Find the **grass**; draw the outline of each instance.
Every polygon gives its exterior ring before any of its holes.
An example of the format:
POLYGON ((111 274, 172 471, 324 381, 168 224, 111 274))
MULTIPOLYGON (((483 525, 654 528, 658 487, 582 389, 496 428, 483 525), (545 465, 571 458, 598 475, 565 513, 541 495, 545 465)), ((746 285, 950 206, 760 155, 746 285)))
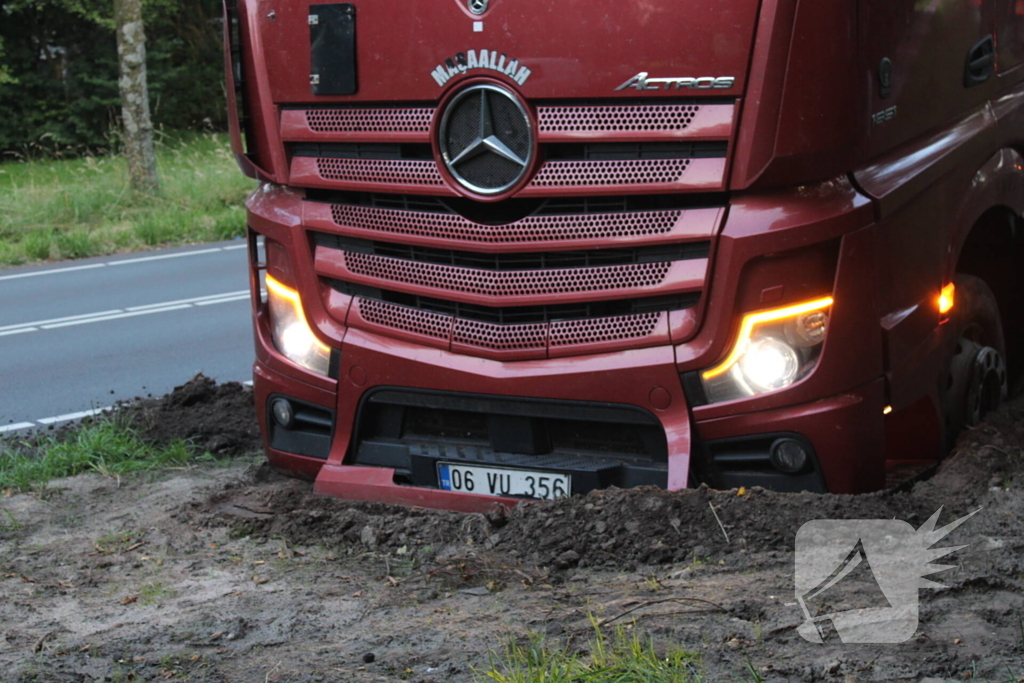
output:
POLYGON ((73 259, 173 245, 228 239, 245 235, 244 197, 253 189, 253 181, 241 174, 228 147, 227 135, 216 133, 191 133, 163 137, 157 144, 158 169, 161 185, 160 197, 137 197, 128 189, 126 163, 121 156, 96 156, 67 160, 46 159, 0 162, 0 267, 52 260, 73 259))
POLYGON ((160 604, 173 598, 176 597, 176 592, 171 588, 166 586, 161 582, 156 582, 148 583, 140 587, 139 592, 139 599, 142 605, 149 605, 160 604))
POLYGON ((90 424, 84 425, 63 439, 48 435, 40 436, 34 443, 20 443, 0 440, 0 490, 25 490, 42 485, 53 479, 89 472, 97 472, 109 477, 182 465, 197 459, 197 455, 187 443, 179 440, 165 446, 156 446, 141 439, 133 429, 114 416, 105 416, 90 424))
POLYGON ((652 641, 634 629, 618 628, 611 634, 604 634, 594 621, 595 634, 588 652, 571 651, 566 646, 552 645, 537 636, 524 645, 511 642, 488 668, 477 673, 481 680, 497 683, 676 683, 697 682, 702 680, 697 671, 698 657, 679 648, 662 655, 657 654, 652 641))

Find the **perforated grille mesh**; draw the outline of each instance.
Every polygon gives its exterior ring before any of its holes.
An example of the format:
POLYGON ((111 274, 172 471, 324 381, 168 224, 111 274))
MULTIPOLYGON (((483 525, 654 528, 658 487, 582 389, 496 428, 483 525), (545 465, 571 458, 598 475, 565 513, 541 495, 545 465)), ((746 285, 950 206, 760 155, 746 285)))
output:
POLYGON ((679 210, 573 215, 531 216, 506 225, 481 225, 456 214, 439 214, 335 204, 331 207, 333 221, 340 226, 391 233, 463 240, 484 243, 518 243, 605 238, 662 234, 669 233, 682 214, 679 210))
POLYGON ((317 158, 317 169, 320 176, 328 180, 357 182, 441 186, 443 182, 435 163, 430 161, 359 159, 347 159, 317 158))
POLYGON ((650 313, 585 320, 515 325, 502 325, 456 318, 371 299, 356 298, 356 303, 362 318, 368 322, 446 341, 450 338, 451 343, 495 351, 525 351, 624 340, 639 340, 654 333, 664 313, 650 313))
POLYGON ((656 286, 663 281, 671 266, 668 262, 649 263, 590 268, 520 271, 490 271, 430 264, 343 251, 346 265, 353 274, 383 279, 390 281, 487 296, 521 296, 592 291, 601 291, 656 286))
POLYGON ((565 187, 586 186, 664 184, 679 182, 690 163, 689 159, 643 159, 639 160, 595 161, 550 161, 544 164, 529 185, 536 187, 561 186, 565 187))
MULTIPOLYGON (((685 130, 700 110, 701 105, 661 104, 647 105, 555 106, 542 106, 537 108, 538 126, 541 133, 659 131, 685 130)), ((431 119, 435 112, 432 107, 390 108, 312 109, 304 112, 307 124, 314 132, 428 133, 431 119)))
POLYGON ((448 339, 453 319, 449 316, 428 312, 370 299, 356 298, 360 314, 367 322, 441 339, 448 339))
POLYGON ((539 130, 543 133, 559 132, 564 133, 588 131, 599 132, 646 131, 662 131, 683 130, 689 125, 700 109, 700 105, 640 105, 614 106, 551 107, 539 107, 537 111, 539 130))
POLYGON ((547 344, 548 324, 499 325, 475 321, 456 319, 453 330, 452 342, 489 349, 502 351, 532 349, 545 349, 547 344))
POLYGON ((627 316, 621 316, 584 320, 555 322, 550 324, 550 347, 556 347, 588 343, 594 343, 622 339, 632 339, 646 337, 653 333, 662 314, 657 312, 627 316))
POLYGON ((371 109, 335 109, 307 110, 305 114, 307 125, 315 132, 368 132, 391 133, 428 133, 434 109, 428 108, 388 109, 375 108, 371 109))

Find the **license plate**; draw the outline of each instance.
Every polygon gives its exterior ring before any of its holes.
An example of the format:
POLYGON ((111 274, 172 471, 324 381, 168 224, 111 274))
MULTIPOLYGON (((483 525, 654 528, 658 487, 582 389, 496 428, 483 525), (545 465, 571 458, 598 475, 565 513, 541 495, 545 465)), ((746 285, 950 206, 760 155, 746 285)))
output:
POLYGON ((528 470, 467 466, 440 462, 437 466, 440 486, 444 490, 487 495, 525 497, 539 499, 555 499, 569 496, 571 492, 571 479, 569 475, 547 473, 528 470))

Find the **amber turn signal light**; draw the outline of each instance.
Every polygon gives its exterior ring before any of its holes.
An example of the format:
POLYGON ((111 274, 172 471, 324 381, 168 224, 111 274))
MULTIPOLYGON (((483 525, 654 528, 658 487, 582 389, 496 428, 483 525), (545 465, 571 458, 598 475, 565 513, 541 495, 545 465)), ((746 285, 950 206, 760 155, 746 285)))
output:
POLYGON ((955 287, 954 283, 950 282, 943 287, 937 299, 937 303, 939 312, 944 315, 949 313, 953 309, 955 301, 955 287))

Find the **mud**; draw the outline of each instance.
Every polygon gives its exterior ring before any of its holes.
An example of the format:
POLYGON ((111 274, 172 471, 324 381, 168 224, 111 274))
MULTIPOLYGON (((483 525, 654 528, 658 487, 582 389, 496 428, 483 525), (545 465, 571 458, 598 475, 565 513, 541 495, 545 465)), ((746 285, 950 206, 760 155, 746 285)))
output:
MULTIPOLYGON (((504 641, 538 632, 572 647, 587 647, 591 615, 606 624, 641 629, 661 648, 682 647, 701 654, 700 675, 712 680, 825 681, 1024 680, 1024 401, 1017 400, 962 437, 954 453, 931 478, 900 490, 862 496, 782 495, 763 490, 711 491, 606 490, 563 501, 530 504, 492 515, 464 515, 348 502, 312 496, 309 483, 279 477, 252 455, 240 455, 217 466, 122 482, 91 475, 55 482, 47 492, 0 499, 0 681, 168 680, 217 681, 472 681, 504 641), (796 633, 803 614, 793 602, 793 543, 800 525, 811 519, 904 519, 917 528, 941 506, 940 525, 981 507, 980 512, 938 545, 966 547, 943 561, 953 567, 933 577, 946 587, 920 589, 920 623, 914 638, 896 645, 809 644, 796 633)), ((247 389, 215 385, 200 378, 139 410, 153 439, 189 438, 208 444, 236 429, 255 448, 247 389)), ((839 583, 830 599, 836 606, 862 597, 862 584, 839 583)), ((234 444, 217 452, 238 453, 245 448, 234 444)))
POLYGON ((185 384, 177 387, 168 396, 140 398, 119 407, 119 411, 145 438, 158 443, 166 443, 179 438, 189 441, 198 449, 217 456, 228 457, 256 451, 260 448, 260 438, 255 416, 252 390, 238 383, 227 383, 219 385, 211 378, 198 374, 185 384))
MULTIPOLYGON (((902 519, 918 526, 940 507, 953 519, 980 507, 998 505, 1024 473, 1024 401, 1018 401, 964 436, 957 448, 932 477, 907 489, 855 496, 805 494, 778 494, 758 487, 744 492, 701 489, 671 493, 653 488, 599 490, 567 500, 534 503, 484 516, 413 510, 384 505, 355 503, 312 495, 305 489, 248 488, 228 491, 190 507, 186 517, 201 525, 222 524, 238 514, 237 506, 266 512, 258 516, 243 516, 231 522, 239 531, 266 538, 285 537, 296 543, 318 543, 351 548, 357 543, 381 551, 392 551, 410 544, 435 546, 462 543, 487 549, 495 548, 523 562, 543 566, 605 567, 633 571, 639 566, 686 562, 696 557, 720 560, 751 552, 790 551, 799 526, 810 519, 902 519)), ((1001 534, 1018 531, 1019 517, 1011 515, 992 519, 990 532, 1001 534)))

